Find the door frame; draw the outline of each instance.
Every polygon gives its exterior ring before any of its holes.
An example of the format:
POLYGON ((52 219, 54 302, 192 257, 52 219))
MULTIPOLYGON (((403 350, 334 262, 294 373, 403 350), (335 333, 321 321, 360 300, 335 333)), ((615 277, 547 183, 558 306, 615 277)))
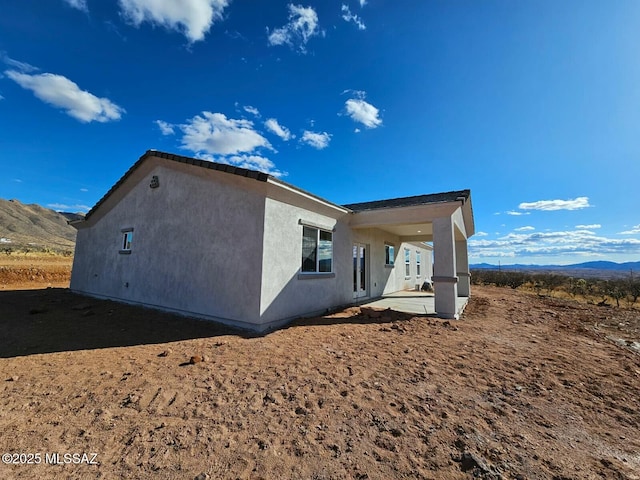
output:
POLYGON ((370 281, 369 262, 369 245, 361 242, 352 242, 352 272, 354 281, 353 284, 353 298, 357 300, 359 299, 368 297, 370 289, 369 285, 370 281), (362 281, 364 281, 364 290, 362 287, 362 281))

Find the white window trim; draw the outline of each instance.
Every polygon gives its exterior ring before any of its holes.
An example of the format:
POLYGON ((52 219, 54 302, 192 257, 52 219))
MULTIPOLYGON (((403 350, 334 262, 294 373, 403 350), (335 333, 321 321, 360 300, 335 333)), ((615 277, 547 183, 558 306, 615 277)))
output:
POLYGON ((385 267, 390 268, 394 268, 395 264, 395 246, 393 243, 389 242, 385 242, 384 244, 385 250, 385 267), (386 260, 387 252, 387 248, 389 248, 393 249, 393 256, 389 255, 389 258, 392 263, 387 263, 386 260))
POLYGON ((416 250, 416 278, 421 278, 422 274, 421 276, 421 250, 416 250))
POLYGON ((331 271, 327 272, 319 272, 319 264, 320 260, 318 251, 316 251, 316 271, 308 272, 302 271, 302 266, 301 264, 298 276, 299 279, 324 278, 335 278, 334 265, 334 235, 335 229, 328 228, 324 228, 315 224, 301 220, 299 220, 299 224, 303 226, 302 232, 304 232, 304 227, 315 229, 317 233, 316 238, 316 248, 318 248, 320 241, 320 232, 331 233, 331 271))
POLYGON ((411 251, 409 248, 405 248, 404 251, 405 259, 404 264, 405 262, 405 279, 409 279, 412 278, 411 273, 411 251), (407 266, 409 267, 409 271, 407 275, 407 266), (408 259, 407 256, 407 252, 408 254, 408 259))
MULTIPOLYGON (((121 229, 121 233, 122 235, 120 240, 121 242, 121 247, 119 251, 120 254, 131 254, 132 250, 131 245, 127 249, 126 246, 126 239, 129 233, 133 234, 134 228, 130 227, 131 228, 125 228, 121 229)), ((129 242, 132 244, 133 239, 129 242)))

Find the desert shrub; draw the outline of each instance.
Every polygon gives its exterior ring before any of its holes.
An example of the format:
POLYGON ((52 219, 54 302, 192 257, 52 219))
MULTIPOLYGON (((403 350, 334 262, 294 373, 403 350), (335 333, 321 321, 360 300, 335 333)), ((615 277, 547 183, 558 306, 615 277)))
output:
POLYGON ((549 295, 551 295, 553 291, 564 285, 568 278, 564 276, 555 274, 542 274, 542 280, 544 287, 549 295))
POLYGON ((471 276, 473 285, 492 285, 500 287, 504 287, 508 286, 514 289, 517 289, 529 281, 529 275, 523 272, 513 271, 489 270, 481 269, 483 270, 474 270, 471 276))
POLYGON ((586 280, 581 278, 576 280, 570 277, 569 282, 569 293, 572 297, 579 296, 585 296, 587 293, 587 285, 588 285, 586 280))
POLYGON ((634 305, 640 295, 640 280, 635 280, 631 277, 628 281, 627 288, 627 300, 630 305, 634 305))
POLYGON ((616 306, 619 307, 620 305, 620 300, 627 296, 627 282, 624 280, 607 280, 604 286, 604 294, 612 298, 616 301, 616 306))

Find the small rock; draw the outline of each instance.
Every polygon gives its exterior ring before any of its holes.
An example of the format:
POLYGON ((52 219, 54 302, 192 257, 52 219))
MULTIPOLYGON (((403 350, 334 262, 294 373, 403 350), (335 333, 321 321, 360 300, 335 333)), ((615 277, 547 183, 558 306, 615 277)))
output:
POLYGON ((83 317, 87 317, 95 314, 93 310, 86 310, 80 315, 83 317))
POLYGON ((190 364, 194 364, 203 362, 203 357, 199 355, 194 355, 196 356, 191 356, 189 362, 190 364))
POLYGON ((276 400, 275 399, 271 394, 267 392, 263 398, 263 404, 266 405, 269 403, 275 403, 276 400))
POLYGON ((32 315, 39 314, 47 312, 47 309, 42 307, 37 307, 39 308, 34 308, 30 309, 29 314, 32 315))
POLYGON ((298 415, 305 415, 308 413, 306 409, 303 407, 299 406, 295 409, 295 413, 298 415))
POLYGON ((464 451, 466 448, 466 444, 464 440, 460 438, 457 438, 454 443, 454 444, 460 451, 464 451))
POLYGON ((6 381, 17 381, 20 377, 16 375, 17 376, 12 376, 6 379, 6 381))
POLYGON ((158 354, 158 357, 166 357, 172 352, 171 349, 168 349, 158 354))
POLYGON ((463 472, 466 472, 480 467, 480 464, 476 458, 470 452, 464 452, 460 460, 460 467, 463 472))
POLYGON ((210 476, 206 473, 202 472, 204 473, 201 473, 195 477, 194 476, 194 480, 209 480, 210 478, 210 476))

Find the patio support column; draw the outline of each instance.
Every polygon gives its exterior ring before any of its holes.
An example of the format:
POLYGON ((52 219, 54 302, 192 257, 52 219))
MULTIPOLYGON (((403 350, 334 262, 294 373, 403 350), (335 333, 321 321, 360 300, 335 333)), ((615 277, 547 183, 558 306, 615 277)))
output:
POLYGON ((457 295, 457 284, 458 280, 456 266, 455 240, 454 235, 453 222, 452 217, 448 216, 434 219, 433 224, 434 264, 434 275, 432 279, 435 291, 435 307, 437 315, 443 318, 458 318, 456 303, 457 295))
POLYGON ((467 239, 455 240, 456 261, 456 265, 458 281, 457 287, 459 297, 470 297, 470 277, 468 257, 467 239))

